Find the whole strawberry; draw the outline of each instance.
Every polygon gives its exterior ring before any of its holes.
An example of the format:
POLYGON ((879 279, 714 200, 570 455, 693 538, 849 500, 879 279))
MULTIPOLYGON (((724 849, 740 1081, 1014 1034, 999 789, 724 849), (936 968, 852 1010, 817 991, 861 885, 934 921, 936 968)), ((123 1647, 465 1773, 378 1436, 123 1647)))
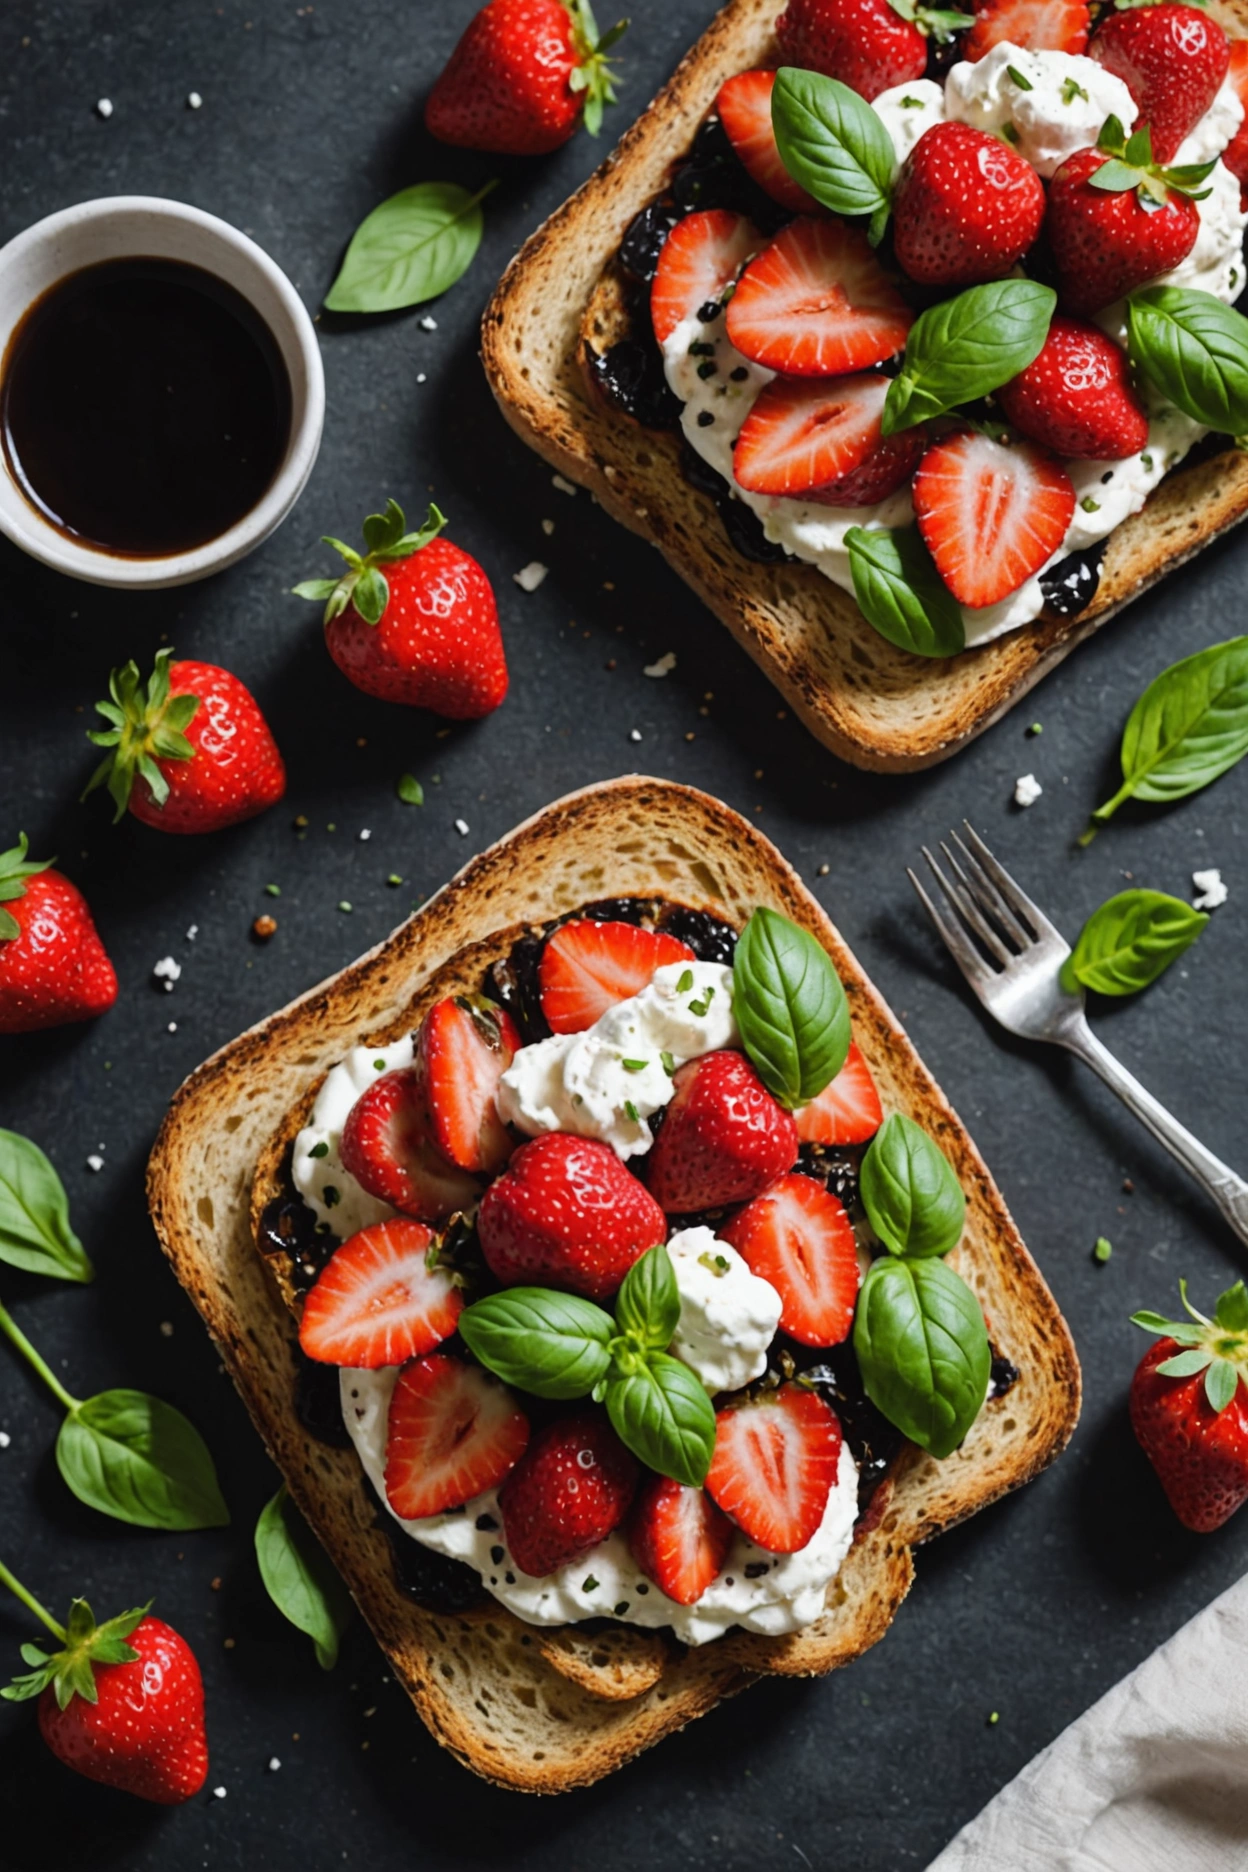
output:
POLYGON ((1179 1285, 1187 1320, 1173 1321, 1147 1310, 1133 1315, 1133 1322, 1148 1331, 1165 1335, 1144 1355, 1132 1379, 1129 1410, 1135 1435, 1153 1467, 1179 1520, 1195 1532, 1211 1532, 1228 1519, 1248 1498, 1248 1294, 1242 1279, 1219 1297, 1212 1321, 1195 1310, 1187 1300, 1185 1281, 1179 1285))
POLYGON ((1138 108, 1140 122, 1150 124, 1156 160, 1171 163, 1184 139, 1209 108, 1228 70, 1229 46, 1223 27, 1196 7, 1162 3, 1106 12, 1088 47, 1088 54, 1125 82, 1138 108))
POLYGON ((602 1303, 615 1293, 632 1264, 649 1248, 666 1240, 666 1222, 659 1204, 604 1143, 554 1132, 528 1142, 514 1153, 506 1170, 487 1189, 476 1219, 482 1251, 494 1276, 506 1285, 535 1282, 571 1291, 602 1303))
POLYGON ((714 1051, 679 1067, 674 1076, 674 1093, 647 1163, 647 1182, 651 1193, 666 1213, 685 1214, 751 1199, 792 1166, 797 1157, 798 1141, 796 1122, 769 1093, 747 1058, 739 1052, 714 1051))
POLYGON ((330 535, 324 538, 348 563, 342 578, 306 581, 293 588, 296 596, 324 603, 325 639, 331 657, 348 679, 366 695, 428 709, 453 720, 478 719, 500 705, 507 691, 508 677, 493 590, 483 570, 470 555, 438 536, 447 520, 433 504, 422 528, 407 533, 404 513, 392 499, 383 514, 368 515, 364 523, 366 549, 363 555, 330 535))
POLYGON ((924 284, 962 287, 1006 277, 1039 234, 1045 211, 1045 190, 1034 168, 1000 139, 958 122, 939 123, 924 133, 901 169, 895 193, 893 227, 896 258, 910 277, 924 284))
POLYGON ((502 154, 526 155, 547 153, 567 142, 582 120, 591 134, 599 133, 605 104, 616 102, 610 66, 605 55, 628 27, 625 19, 600 36, 587 0, 492 0, 472 19, 427 100, 424 120, 429 133, 446 143, 502 154))
POLYGON ((72 1601, 66 1628, 60 1626, 21 1588, 18 1595, 36 1612, 63 1647, 50 1655, 28 1643, 21 1654, 32 1669, 0 1692, 8 1700, 38 1699, 39 1732, 55 1756, 76 1773, 158 1804, 173 1805, 191 1798, 203 1787, 209 1764, 205 1731, 203 1686, 197 1660, 179 1633, 140 1607, 97 1626, 85 1599, 72 1601))
POLYGON ((1221 160, 1241 184, 1241 210, 1248 199, 1248 40, 1237 40, 1230 45, 1228 77, 1245 109, 1245 116, 1229 145, 1223 152, 1221 160))
POLYGON ((91 1018, 112 1006, 119 992, 115 972, 96 931, 86 901, 70 880, 51 868, 52 861, 28 861, 26 834, 20 834, 17 846, 0 854, 0 1033, 24 1032, 91 1018))
POLYGON ((1148 416, 1133 386, 1126 353, 1096 325, 1058 314, 1052 319, 1046 341, 1033 363, 994 393, 1008 421, 1024 435, 1069 458, 1121 460, 1144 449, 1148 435, 1148 416))
POLYGON ((620 1441, 602 1411, 583 1410, 553 1421, 535 1435, 501 1487, 498 1500, 510 1556, 523 1573, 541 1577, 585 1554, 601 1543, 626 1518, 640 1474, 637 1462, 620 1441))
POLYGON ((1126 140, 1120 122, 1111 116, 1103 128, 1096 148, 1075 152, 1055 173, 1050 186, 1045 227, 1058 272, 1058 294, 1064 308, 1085 318, 1180 263, 1194 247, 1201 226, 1195 202, 1205 193, 1199 186, 1213 167, 1212 162, 1176 170, 1158 166, 1153 157, 1149 127, 1145 125, 1126 140))
POLYGON ((133 660, 110 675, 110 700, 95 705, 111 727, 87 733, 93 743, 111 750, 92 775, 82 797, 105 785, 116 807, 114 823, 127 811, 147 825, 179 835, 212 832, 255 816, 282 798, 286 782, 284 763, 264 717, 248 689, 228 671, 200 661, 172 661, 172 648, 157 652, 153 673, 145 687, 133 660))
POLYGON ((927 34, 932 34, 941 42, 972 22, 962 12, 911 5, 894 5, 888 0, 791 0, 774 24, 785 64, 816 71, 845 83, 869 101, 892 86, 923 77, 927 64, 927 34))

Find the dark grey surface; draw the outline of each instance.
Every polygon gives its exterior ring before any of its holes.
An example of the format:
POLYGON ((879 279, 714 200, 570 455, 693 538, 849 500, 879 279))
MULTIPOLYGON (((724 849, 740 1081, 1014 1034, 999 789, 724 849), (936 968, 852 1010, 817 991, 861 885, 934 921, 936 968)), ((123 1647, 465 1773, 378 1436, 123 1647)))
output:
MULTIPOLYGON (((1248 1515, 1204 1540, 1177 1527, 1128 1432, 1124 1393, 1144 1339, 1126 1321, 1137 1304, 1170 1305, 1181 1273, 1206 1303, 1243 1263, 1209 1207, 1082 1069, 989 1032, 934 945, 901 872, 917 848, 968 814, 1068 932, 1126 877, 1187 896, 1193 867, 1221 864, 1233 893, 1196 948, 1142 999, 1096 1016, 1099 1032, 1220 1153, 1247 1164, 1243 771, 1174 810, 1130 809, 1083 854, 1072 849, 1088 808, 1113 789, 1118 728, 1141 686, 1177 656, 1243 629, 1248 540, 1220 544, 1087 645, 1014 715, 947 767, 909 779, 862 778, 824 754, 654 552, 552 482, 495 414, 476 359, 476 320, 493 281, 523 236, 590 170, 601 150, 584 136, 551 160, 511 165, 430 146, 419 126, 420 101, 474 7, 336 0, 9 2, 0 15, 0 237, 89 195, 140 190, 182 197, 246 227, 317 304, 351 228, 380 197, 415 179, 503 176, 474 271, 437 306, 434 334, 409 315, 322 334, 330 408, 319 466, 295 514, 261 552, 212 583, 137 600, 67 583, 0 549, 0 839, 24 829, 86 889, 122 982, 117 1009, 94 1025, 0 1043, 0 1122, 33 1135, 57 1161, 100 1278, 80 1291, 3 1272, 0 1293, 79 1395, 116 1382, 144 1385, 179 1403, 209 1434, 235 1518, 230 1530, 175 1537, 126 1529, 75 1505, 54 1469, 55 1406, 5 1349, 0 1352, 0 1552, 52 1606, 86 1590, 101 1614, 148 1598, 197 1648, 207 1683, 213 1785, 229 1791, 166 1814, 76 1780, 44 1756, 29 1708, 0 1708, 0 1860, 16 1868, 369 1867, 794 1867, 882 1872, 928 1859, 1041 1745, 1234 1578, 1248 1559, 1248 1515), (843 1676, 759 1687, 597 1788, 547 1803, 486 1789, 432 1745, 358 1623, 329 1677, 262 1596, 250 1530, 276 1479, 191 1307, 166 1269, 144 1215, 142 1165, 170 1093, 205 1054, 372 943, 477 849, 568 788, 637 768, 703 785, 756 819, 812 883, 970 1125, 1076 1333, 1087 1397, 1074 1447, 1044 1479, 919 1555, 916 1589, 886 1641, 843 1676), (324 655, 314 612, 285 594, 295 579, 328 570, 321 531, 347 534, 389 493, 417 512, 431 491, 496 583, 513 691, 493 720, 460 729, 358 696, 324 655), (82 735, 111 665, 165 640, 236 670, 258 693, 290 765, 288 801, 258 821, 207 840, 168 838, 76 800, 93 758, 82 735), (1009 805, 1014 777, 1034 768, 1046 791, 1027 814, 1009 805), (149 971, 168 952, 185 966, 174 993, 156 992, 149 971), (510 576, 534 557, 552 570, 531 597, 510 576), (423 811, 394 798, 404 769, 425 780, 423 811), (679 665, 665 681, 646 680, 641 666, 671 649, 679 665), (267 949, 247 937, 262 910, 280 922, 267 949), (1107 1267, 1090 1260, 1099 1233, 1115 1244, 1107 1267)), ((615 129, 623 129, 710 15, 704 0, 637 0, 615 129)), ((30 1622, 0 1605, 0 1657, 6 1677, 30 1622)))

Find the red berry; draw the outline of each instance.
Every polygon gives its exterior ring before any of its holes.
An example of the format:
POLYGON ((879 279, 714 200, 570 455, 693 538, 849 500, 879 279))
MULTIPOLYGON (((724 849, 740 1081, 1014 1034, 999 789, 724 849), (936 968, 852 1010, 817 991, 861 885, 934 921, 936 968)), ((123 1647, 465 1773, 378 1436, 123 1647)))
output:
POLYGON ((1223 152, 1221 160, 1225 166, 1241 182, 1241 209, 1248 194, 1245 184, 1248 180, 1248 40, 1235 40, 1230 44, 1228 75, 1245 109, 1245 117, 1231 142, 1223 152))
POLYGON ((1183 140, 1207 112, 1228 71, 1229 47, 1224 29, 1203 11, 1193 6, 1162 4, 1105 12, 1088 48, 1088 54, 1125 83, 1139 111, 1139 122, 1151 125, 1154 158, 1163 164, 1173 161, 1183 140))
POLYGON ((938 123, 924 133, 901 168, 893 203, 894 248, 898 262, 913 279, 928 285, 963 287, 1006 277, 1038 236, 1045 212, 1045 192, 1039 177, 1032 166, 1000 139, 960 122, 938 123))
POLYGON ((748 220, 721 208, 692 213, 677 222, 661 248, 650 296, 651 324, 659 344, 664 344, 680 324, 704 308, 718 303, 728 286, 735 281, 746 261, 764 244, 764 238, 748 220))
POLYGON ((478 1198, 479 1186, 472 1176, 443 1157, 432 1141, 430 1121, 420 1069, 408 1066, 380 1075, 353 1105, 343 1129, 340 1147, 342 1166, 371 1195, 422 1221, 434 1221, 467 1207, 478 1198))
POLYGON ((452 996, 435 1004, 424 1017, 417 1039, 416 1060, 428 1116, 431 1140, 445 1159, 467 1171, 493 1174, 502 1168, 514 1147, 514 1141, 498 1114, 495 1100, 499 1078, 521 1046, 521 1038, 507 1011, 486 1000, 452 996))
POLYGON ((554 1033, 578 1033, 592 1026, 609 1008, 640 993, 649 984, 658 968, 674 962, 695 960, 693 950, 669 934, 622 922, 581 919, 561 925, 546 942, 539 966, 539 987, 543 1014, 554 1033))
POLYGON ((502 1482, 522 1456, 529 1441, 529 1422, 510 1392, 489 1373, 447 1354, 433 1353, 406 1364, 398 1375, 388 1413, 384 1485, 389 1505, 402 1519, 420 1519, 461 1505, 502 1482))
POLYGON ((95 1017, 112 1006, 119 992, 115 973, 97 933, 85 900, 71 881, 45 863, 27 860, 27 839, 22 833, 17 846, 0 854, 0 1033, 26 1032, 95 1017))
POLYGON ((774 25, 785 63, 823 73, 845 83, 869 101, 891 86, 923 77, 927 62, 927 44, 923 34, 886 0, 790 0, 774 25))
POLYGON ((430 134, 446 143, 503 154, 541 154, 559 147, 573 135, 583 116, 592 133, 600 123, 603 104, 615 101, 609 67, 602 54, 619 34, 615 30, 599 44, 589 11, 577 0, 492 0, 471 20, 429 96, 424 121, 430 134), (582 74, 576 89, 571 82, 577 73, 582 74))
POLYGON ((831 1490, 837 1481, 842 1435, 837 1414, 813 1392, 796 1383, 786 1383, 753 1401, 716 1412, 716 1443, 706 1483, 708 1493, 754 1543, 768 1551, 787 1554, 807 1546, 822 1522, 831 1490))
POLYGON ((995 46, 1004 42, 1033 51, 1050 50, 1076 55, 1083 54, 1087 46, 1090 27, 1088 0, 975 0, 973 26, 960 42, 961 56, 969 62, 976 62, 995 46))
POLYGON ((1054 316, 1044 345, 1034 362, 995 393, 1009 423, 1031 439, 1067 457, 1092 459, 1122 459, 1143 450, 1148 438, 1148 414, 1133 387, 1127 355, 1098 326, 1059 315, 1054 316))
POLYGON ((1194 248, 1200 225, 1196 203, 1188 196, 1170 188, 1163 204, 1144 207, 1136 187, 1113 192, 1092 186, 1090 178, 1111 158, 1099 149, 1078 150, 1057 170, 1050 184, 1046 229, 1059 276, 1058 291, 1063 307, 1086 318, 1158 275, 1177 266, 1194 248))
POLYGON ((818 213, 818 204, 787 172, 778 150, 771 115, 771 102, 776 73, 770 70, 753 70, 734 75, 724 82, 716 98, 715 109, 737 155, 747 172, 773 199, 797 213, 818 213))
POLYGON ((1220 1296, 1212 1320, 1194 1311, 1181 1288, 1189 1319, 1168 1322, 1151 1313, 1134 1315, 1135 1323, 1164 1335, 1143 1356, 1132 1379, 1129 1402, 1132 1427, 1180 1521, 1195 1532, 1212 1532, 1248 1500, 1248 1296, 1241 1280, 1220 1296), (1162 1366, 1181 1355, 1180 1371, 1167 1373, 1162 1366))
POLYGON ((449 1271, 430 1262, 431 1248, 436 1262, 437 1239, 422 1223, 404 1217, 364 1228, 337 1248, 306 1296, 299 1328, 300 1346, 308 1358, 356 1370, 390 1367, 433 1349, 454 1331, 464 1300, 449 1271))
POLYGON ((722 1571, 735 1534, 733 1524, 703 1489, 688 1486, 655 1474, 641 1484, 628 1525, 630 1550, 638 1565, 669 1599, 685 1606, 696 1603, 722 1571))
POLYGON ((980 608, 1005 598, 1041 569, 1062 544, 1075 510, 1075 493, 1068 474, 1056 459, 1029 444, 1007 445, 975 433, 962 432, 934 444, 924 456, 914 479, 913 496, 919 531, 945 584, 961 604, 980 608))
POLYGON ((826 380, 777 379, 763 387, 742 427, 734 448, 733 477, 748 491, 808 500, 831 506, 864 506, 881 500, 909 479, 926 444, 926 431, 920 424, 887 439, 881 435, 881 415, 890 380, 872 371, 826 380))
POLYGON ((770 1283, 782 1297, 781 1328, 802 1344, 827 1347, 842 1343, 851 1329, 861 1275, 853 1229, 842 1203, 814 1178, 799 1174, 786 1174, 719 1229, 720 1236, 738 1251, 753 1273, 770 1283))
POLYGON ((770 1095, 745 1055, 731 1051, 711 1052, 678 1068, 674 1078, 674 1092, 655 1143, 646 1161, 648 1187, 665 1212, 683 1214, 747 1200, 758 1194, 795 1161, 798 1141, 794 1118, 770 1095))
POLYGON ((804 1142, 838 1145, 862 1143, 873 1137, 883 1121, 882 1107, 869 1067, 856 1043, 851 1042, 844 1066, 821 1094, 794 1113, 799 1139, 804 1142))
POLYGON ((641 1253, 666 1239, 666 1219, 654 1198, 604 1143, 553 1132, 523 1145, 483 1197, 476 1221, 481 1247, 492 1273, 506 1285, 536 1282, 581 1294, 600 1303, 610 1298, 641 1253))
POLYGON ((865 370, 902 350, 914 315, 885 274, 863 233, 835 220, 804 217, 791 222, 746 268, 727 307, 726 324, 729 340, 746 358, 790 377, 821 377, 865 370))
POLYGON ((504 1483, 498 1498, 507 1546, 518 1569, 539 1578, 584 1555, 602 1542, 625 1519, 636 1488, 639 1467, 600 1411, 586 1410, 552 1421, 534 1437, 528 1449, 504 1483))

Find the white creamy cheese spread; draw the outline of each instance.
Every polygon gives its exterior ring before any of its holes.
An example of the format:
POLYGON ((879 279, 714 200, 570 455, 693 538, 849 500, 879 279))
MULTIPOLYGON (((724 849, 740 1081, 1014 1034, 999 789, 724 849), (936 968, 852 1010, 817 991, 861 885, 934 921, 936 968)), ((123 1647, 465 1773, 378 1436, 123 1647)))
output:
MULTIPOLYGON (((814 1622, 824 1611, 827 1588, 838 1573, 852 1543, 857 1510, 857 1468, 846 1444, 842 1444, 837 1477, 820 1526, 806 1547, 788 1556, 768 1553, 738 1531, 720 1574, 694 1606, 679 1606, 643 1575, 631 1555, 625 1535, 618 1530, 580 1559, 540 1578, 522 1573, 507 1551, 496 1489, 486 1491, 461 1509, 419 1520, 395 1519, 408 1534, 433 1550, 465 1562, 478 1573, 488 1591, 522 1620, 535 1625, 563 1624, 606 1615, 649 1627, 670 1627, 682 1641, 695 1646, 717 1638, 734 1625, 772 1636, 798 1630, 814 1622)), ((385 1502, 384 1469, 388 1407, 397 1372, 392 1368, 375 1371, 341 1371, 340 1380, 344 1422, 380 1501, 385 1502)))
POLYGON ((744 1259, 728 1244, 717 1239, 710 1227, 700 1226, 678 1231, 667 1244, 681 1299, 680 1317, 669 1351, 693 1370, 710 1393, 742 1389, 766 1370, 768 1348, 778 1328, 782 1306, 781 1297, 770 1283, 752 1273, 744 1259))
POLYGON ((1094 146, 1105 120, 1113 114, 1129 132, 1136 120, 1136 109, 1127 85, 1095 60, 1058 51, 1029 51, 1007 42, 998 43, 980 61, 955 63, 947 75, 944 98, 944 116, 991 134, 1009 127, 1014 148, 1047 180, 1075 151, 1094 146), (1030 89, 1010 74, 1019 73, 1030 89))
POLYGON ((309 1122, 297 1135, 292 1153, 292 1176, 296 1189, 316 1214, 341 1240, 396 1214, 392 1207, 368 1194, 342 1166, 340 1155, 341 1135, 351 1109, 366 1088, 385 1071, 411 1066, 414 1054, 413 1038, 410 1034, 386 1047, 356 1047, 328 1073, 315 1102, 309 1122))

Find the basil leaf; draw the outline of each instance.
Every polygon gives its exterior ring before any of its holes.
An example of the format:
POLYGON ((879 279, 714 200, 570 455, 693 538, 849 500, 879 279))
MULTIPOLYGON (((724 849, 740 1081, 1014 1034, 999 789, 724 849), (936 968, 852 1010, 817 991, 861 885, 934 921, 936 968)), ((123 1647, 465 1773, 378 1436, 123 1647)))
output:
POLYGON ((622 1442, 648 1467, 685 1485, 701 1488, 709 1468, 715 1444, 715 1414, 704 1386, 688 1366, 660 1352, 630 1374, 613 1375, 606 1384, 605 1401, 609 1417, 622 1442))
POLYGON ((84 1401, 68 1413, 57 1438, 56 1455, 61 1475, 72 1492, 87 1505, 120 1520, 147 1527, 184 1530, 229 1524, 229 1514, 218 1485, 213 1461, 200 1434, 178 1409, 146 1393, 116 1388, 84 1401))
POLYGON ((890 643, 920 656, 937 658, 954 655, 965 648, 965 627, 961 608, 941 580, 915 528, 869 530, 854 526, 845 534, 856 600, 867 621, 890 643))
POLYGON ((1004 384, 1034 361, 1046 339, 1056 299, 1054 290, 1029 279, 1007 279, 974 286, 923 311, 909 333, 902 370, 890 385, 882 415, 882 434, 889 436, 987 394, 1004 384))
POLYGON ((7 1130, 0 1130, 0 1260, 26 1271, 79 1282, 91 1281, 94 1268, 70 1225, 66 1193, 57 1172, 43 1151, 28 1138, 7 1130))
POLYGON ((933 1139, 916 1123, 901 1113, 889 1115, 866 1151, 860 1170, 860 1195, 873 1230, 885 1247, 895 1255, 918 1258, 948 1254, 960 1241, 965 1219, 966 1199, 953 1168, 933 1139))
POLYGON ((912 1441, 940 1460, 948 1456, 964 1439, 984 1403, 990 1375, 991 1353, 981 1307, 968 1285, 942 1259, 905 1260, 885 1256, 872 1265, 860 1291, 852 1340, 867 1394, 882 1414, 912 1441))
POLYGON ((1092 823, 1079 841, 1086 845, 1125 800, 1133 797, 1163 803, 1187 796, 1216 780, 1248 753, 1248 636, 1240 636, 1191 655, 1162 672, 1137 700, 1125 727, 1121 749, 1123 785, 1111 799, 1092 813, 1092 823))
POLYGON ((346 1586, 294 1504, 284 1483, 262 1510, 255 1529, 255 1549, 259 1571, 271 1601, 293 1625, 312 1638, 318 1662, 327 1671, 337 1662, 340 1638, 350 1621, 354 1607, 346 1586))
POLYGON ((1209 920, 1208 915, 1165 893, 1134 888, 1114 895, 1090 916, 1061 972, 1062 985, 1072 993, 1081 985, 1104 995, 1122 996, 1135 993, 1154 982, 1174 960, 1194 942, 1209 920))
POLYGON ((368 313, 398 309, 431 299, 446 291, 464 274, 476 254, 483 231, 482 199, 495 184, 491 183, 474 195, 454 183, 426 182, 399 191, 367 216, 352 238, 340 270, 323 303, 334 312, 368 313))
POLYGON ((841 215, 873 217, 868 237, 877 244, 887 222, 897 161, 894 146, 880 116, 851 87, 821 73, 784 66, 777 72, 771 103, 772 124, 781 159, 787 172, 823 205, 841 215))
POLYGON ((1132 361, 1164 396, 1193 419, 1215 430, 1236 436, 1248 431, 1248 320, 1205 291, 1157 285, 1132 294, 1127 299, 1127 346, 1132 361))
POLYGON ((616 1301, 616 1325, 621 1332, 631 1333, 646 1350, 665 1351, 675 1333, 681 1310, 680 1292, 666 1245, 660 1244, 645 1252, 629 1270, 619 1290, 616 1301))
POLYGON ((462 1311, 457 1324, 460 1335, 481 1363, 505 1381, 545 1398, 568 1399, 588 1394, 606 1373, 610 1359, 608 1344, 616 1329, 610 1314, 582 1297, 545 1288, 522 1287, 487 1296, 462 1311))
POLYGON ((746 1051, 768 1091, 789 1110, 816 1097, 839 1072, 847 1056, 850 1040, 850 1015, 844 990, 830 958, 813 936, 773 910, 759 906, 751 916, 739 940, 734 958, 733 1009, 746 1051))

